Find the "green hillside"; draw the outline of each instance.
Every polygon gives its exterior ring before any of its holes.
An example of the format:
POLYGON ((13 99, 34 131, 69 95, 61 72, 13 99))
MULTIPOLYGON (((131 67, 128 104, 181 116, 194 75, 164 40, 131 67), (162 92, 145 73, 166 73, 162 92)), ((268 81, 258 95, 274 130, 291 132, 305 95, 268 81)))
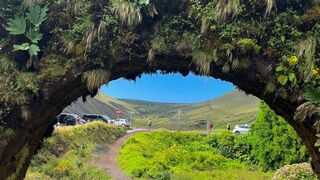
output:
POLYGON ((199 129, 205 129, 207 119, 210 119, 216 128, 224 128, 229 121, 233 125, 237 124, 250 123, 254 120, 255 116, 258 111, 258 105, 259 99, 252 96, 249 96, 238 90, 234 90, 224 95, 215 99, 199 103, 191 104, 162 103, 128 99, 116 99, 100 93, 93 98, 88 98, 84 104, 80 99, 64 110, 64 112, 73 113, 80 115, 84 113, 88 113, 105 114, 112 118, 116 118, 114 111, 119 108, 124 113, 120 116, 128 119, 129 112, 133 112, 133 125, 140 127, 146 126, 147 121, 151 119, 155 127, 161 127, 171 129, 177 129, 179 120, 178 115, 178 111, 181 110, 181 122, 180 126, 182 130, 199 129))

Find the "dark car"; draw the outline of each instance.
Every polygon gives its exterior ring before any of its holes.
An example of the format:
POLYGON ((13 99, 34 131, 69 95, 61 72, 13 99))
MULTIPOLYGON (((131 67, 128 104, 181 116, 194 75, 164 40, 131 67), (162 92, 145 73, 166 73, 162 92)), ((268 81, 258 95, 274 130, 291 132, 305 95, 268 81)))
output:
POLYGON ((76 121, 77 121, 75 117, 73 116, 68 115, 68 117, 67 115, 64 119, 65 124, 68 125, 76 125, 76 121))
POLYGON ((78 122, 77 121, 81 124, 87 123, 86 122, 86 121, 82 119, 77 115, 75 114, 61 113, 57 118, 57 122, 60 124, 70 125, 74 125, 78 122))
POLYGON ((103 121, 107 123, 111 120, 110 119, 109 117, 105 115, 91 114, 84 114, 82 118, 87 121, 95 121, 99 120, 103 121))
POLYGON ((57 116, 57 122, 61 124, 65 124, 65 123, 64 119, 70 114, 62 113, 61 114, 57 116))

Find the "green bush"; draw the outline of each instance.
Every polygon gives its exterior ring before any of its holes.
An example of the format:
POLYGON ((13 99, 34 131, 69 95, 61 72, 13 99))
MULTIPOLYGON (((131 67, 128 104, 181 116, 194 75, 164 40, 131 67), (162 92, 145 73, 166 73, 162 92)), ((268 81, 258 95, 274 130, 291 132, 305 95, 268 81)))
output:
POLYGON ((251 156, 255 158, 259 166, 266 170, 274 170, 283 166, 289 164, 304 162, 308 161, 308 155, 305 147, 302 143, 300 138, 296 134, 292 127, 288 124, 265 104, 264 102, 261 102, 260 111, 255 122, 251 128, 251 138, 252 147, 251 156))
POLYGON ((292 127, 288 124, 265 104, 264 102, 261 102, 260 111, 255 122, 253 124, 249 134, 236 135, 228 131, 223 131, 219 134, 210 135, 207 139, 208 144, 217 149, 217 151, 226 157, 239 160, 244 163, 251 166, 257 165, 266 171, 270 170, 274 170, 288 164, 304 162, 308 161, 308 155, 306 149, 292 127))
POLYGON ((212 147, 216 148, 218 152, 222 154, 223 156, 234 159, 238 159, 242 162, 248 162, 250 158, 250 154, 252 147, 250 139, 250 134, 248 134, 236 135, 229 131, 222 131, 221 134, 214 134, 207 137, 207 141, 212 147))
POLYGON ((121 128, 101 122, 93 122, 83 125, 72 126, 66 127, 61 127, 57 128, 52 136, 44 141, 43 146, 32 160, 30 167, 27 174, 27 179, 33 179, 39 177, 45 177, 45 179, 112 179, 105 172, 95 167, 88 164, 88 160, 92 151, 94 150, 97 145, 106 143, 119 137, 126 133, 122 128, 121 128))
MULTIPOLYGON (((138 134, 128 139, 127 141, 122 147, 120 151, 119 162, 122 168, 128 175, 136 178, 149 179, 196 179, 202 177, 205 179, 209 179, 216 176, 216 172, 225 171, 236 169, 244 173, 249 172, 248 168, 241 164, 237 160, 233 160, 220 154, 218 149, 212 147, 208 142, 215 138, 207 137, 194 133, 190 133, 159 131, 154 132, 147 132, 138 134)), ((226 143, 225 149, 227 153, 229 147, 228 138, 234 138, 232 134, 229 135, 225 138, 221 138, 224 136, 220 136, 219 141, 226 143)), ((256 177, 260 177, 259 172, 256 177)))

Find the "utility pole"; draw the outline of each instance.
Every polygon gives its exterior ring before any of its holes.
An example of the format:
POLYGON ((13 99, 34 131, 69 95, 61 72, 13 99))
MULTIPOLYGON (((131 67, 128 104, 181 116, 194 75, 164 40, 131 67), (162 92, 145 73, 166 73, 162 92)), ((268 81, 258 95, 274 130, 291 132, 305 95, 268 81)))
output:
POLYGON ((207 131, 207 135, 209 135, 209 118, 208 116, 206 125, 207 131))
POLYGON ((132 116, 134 113, 133 112, 129 112, 129 124, 130 128, 132 125, 132 116))
POLYGON ((181 120, 181 111, 179 108, 178 113, 178 132, 180 132, 181 128, 180 130, 181 126, 180 128, 181 120))
POLYGON ((207 135, 209 135, 211 130, 209 128, 210 118, 210 114, 212 110, 212 108, 208 100, 207 103, 207 104, 209 112, 208 111, 207 117, 207 121, 206 125, 207 131, 207 135))

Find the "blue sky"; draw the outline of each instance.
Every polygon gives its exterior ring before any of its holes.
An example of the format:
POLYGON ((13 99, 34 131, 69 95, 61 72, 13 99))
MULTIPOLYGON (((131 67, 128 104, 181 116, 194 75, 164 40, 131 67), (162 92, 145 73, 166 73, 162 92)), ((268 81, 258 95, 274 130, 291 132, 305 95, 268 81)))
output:
POLYGON ((135 81, 129 81, 124 79, 120 79, 110 82, 108 86, 104 86, 99 90, 109 96, 117 98, 125 98, 159 102, 186 103, 192 103, 199 102, 211 99, 222 95, 230 91, 235 88, 231 83, 208 77, 203 77, 189 74, 186 78, 179 74, 168 74, 166 75, 155 74, 151 75, 144 75, 139 79, 135 81))

